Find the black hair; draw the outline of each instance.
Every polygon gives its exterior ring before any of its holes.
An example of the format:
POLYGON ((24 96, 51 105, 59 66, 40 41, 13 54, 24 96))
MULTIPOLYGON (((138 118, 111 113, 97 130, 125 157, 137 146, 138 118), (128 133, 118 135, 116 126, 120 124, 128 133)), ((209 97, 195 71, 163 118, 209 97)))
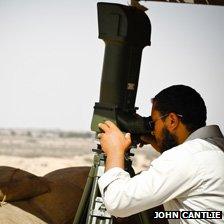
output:
POLYGON ((152 100, 154 108, 159 111, 161 115, 165 115, 172 112, 177 114, 182 115, 181 120, 186 127, 189 132, 192 132, 206 125, 207 112, 206 108, 205 103, 201 96, 197 91, 192 88, 188 86, 182 85, 173 85, 163 90, 156 95, 152 100))

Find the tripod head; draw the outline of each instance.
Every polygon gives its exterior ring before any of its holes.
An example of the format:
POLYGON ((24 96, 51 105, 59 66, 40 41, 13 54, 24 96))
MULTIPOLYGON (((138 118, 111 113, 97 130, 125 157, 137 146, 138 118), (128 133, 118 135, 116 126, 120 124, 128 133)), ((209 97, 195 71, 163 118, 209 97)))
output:
POLYGON ((150 133, 151 131, 149 124, 150 117, 142 117, 135 112, 139 109, 135 107, 135 103, 138 85, 140 67, 142 51, 145 46, 150 46, 151 26, 150 21, 146 14, 141 10, 135 7, 118 4, 108 3, 97 3, 98 13, 98 18, 99 38, 104 40, 105 44, 104 60, 101 80, 100 95, 99 102, 95 103, 93 116, 91 126, 91 130, 99 133, 98 123, 101 123, 107 120, 111 120, 124 132, 130 132, 134 138, 142 134, 150 133))

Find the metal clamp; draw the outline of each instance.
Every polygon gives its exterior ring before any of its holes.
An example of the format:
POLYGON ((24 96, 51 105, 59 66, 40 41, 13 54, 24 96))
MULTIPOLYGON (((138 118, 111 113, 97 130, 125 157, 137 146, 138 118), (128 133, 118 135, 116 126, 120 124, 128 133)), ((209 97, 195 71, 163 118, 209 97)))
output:
POLYGON ((95 217, 108 218, 108 219, 112 217, 111 216, 107 211, 105 206, 103 202, 103 199, 100 197, 96 197, 95 202, 95 206, 94 210, 92 210, 90 214, 95 217))

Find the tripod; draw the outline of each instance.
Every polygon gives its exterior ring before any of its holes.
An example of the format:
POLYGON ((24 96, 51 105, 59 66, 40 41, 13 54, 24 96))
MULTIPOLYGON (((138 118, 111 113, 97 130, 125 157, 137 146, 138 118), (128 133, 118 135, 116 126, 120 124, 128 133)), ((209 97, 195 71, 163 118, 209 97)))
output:
MULTIPOLYGON (((73 224, 113 224, 113 218, 107 211, 102 198, 99 191, 98 184, 98 179, 103 175, 104 171, 104 166, 106 159, 106 157, 102 150, 100 145, 98 143, 97 148, 92 150, 95 152, 93 164, 89 173, 87 180, 82 197, 77 210, 73 224)), ((129 172, 132 177, 134 175, 134 171, 131 165, 132 163, 129 156, 134 154, 128 154, 125 159, 125 170, 129 172)), ((150 224, 147 216, 144 211, 138 214, 139 224, 150 224)))

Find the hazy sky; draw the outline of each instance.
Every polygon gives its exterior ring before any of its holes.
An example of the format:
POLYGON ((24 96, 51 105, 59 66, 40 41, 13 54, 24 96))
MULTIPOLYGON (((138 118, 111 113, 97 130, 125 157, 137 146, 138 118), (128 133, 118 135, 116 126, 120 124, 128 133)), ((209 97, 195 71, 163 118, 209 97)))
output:
MULTIPOLYGON (((24 128, 28 127, 53 128, 88 131, 91 123, 94 103, 98 101, 104 49, 104 42, 98 39, 97 14, 96 5, 97 1, 91 0, 85 1, 79 0, 0 0, 0 128, 15 127, 24 128)), ((223 103, 224 91, 224 7, 163 3, 141 2, 150 9, 147 12, 152 24, 152 46, 145 48, 143 54, 136 106, 140 108, 139 113, 145 116, 149 115, 151 107, 150 100, 153 96, 165 87, 175 84, 184 84, 189 85, 199 91, 207 104, 208 112, 208 124, 218 123, 224 132, 224 107, 223 103)), ((127 0, 116 1, 127 5, 127 0)))

